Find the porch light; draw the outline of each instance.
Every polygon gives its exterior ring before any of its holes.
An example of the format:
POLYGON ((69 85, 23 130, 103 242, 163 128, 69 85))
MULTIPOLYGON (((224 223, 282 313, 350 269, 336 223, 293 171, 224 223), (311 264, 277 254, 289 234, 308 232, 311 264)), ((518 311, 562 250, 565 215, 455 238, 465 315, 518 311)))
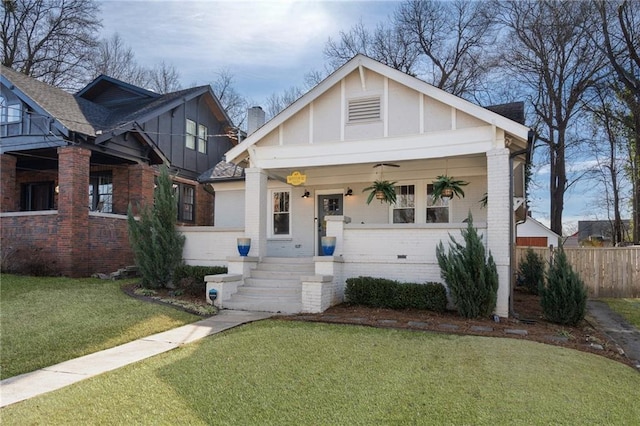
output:
POLYGON ((308 190, 305 190, 305 191, 301 198, 309 198, 310 194, 308 190))
POLYGON ((345 195, 345 196, 349 197, 353 195, 353 191, 352 189, 348 187, 346 192, 345 195))

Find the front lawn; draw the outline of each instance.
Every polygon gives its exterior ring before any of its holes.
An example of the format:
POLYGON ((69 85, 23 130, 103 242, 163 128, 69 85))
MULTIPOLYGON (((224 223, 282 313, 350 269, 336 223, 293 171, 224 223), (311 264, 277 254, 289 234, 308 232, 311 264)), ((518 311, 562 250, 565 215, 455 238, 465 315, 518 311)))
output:
POLYGON ((73 279, 58 277, 51 278, 20 276, 2 274, 0 289, 0 354, 1 378, 7 378, 121 344, 198 320, 199 317, 168 307, 136 300, 124 294, 120 289, 121 284, 133 281, 108 281, 96 279, 73 279))
POLYGON ((640 298, 608 298, 606 299, 602 299, 610 308, 625 318, 633 326, 640 330, 640 298))
POLYGON ((450 335, 401 330, 276 320, 267 320, 234 329, 120 369, 87 380, 55 392, 3 408, 1 412, 3 424, 106 424, 277 425, 460 424, 486 425, 545 424, 634 424, 640 416, 638 397, 640 374, 629 367, 596 355, 523 340, 450 335))

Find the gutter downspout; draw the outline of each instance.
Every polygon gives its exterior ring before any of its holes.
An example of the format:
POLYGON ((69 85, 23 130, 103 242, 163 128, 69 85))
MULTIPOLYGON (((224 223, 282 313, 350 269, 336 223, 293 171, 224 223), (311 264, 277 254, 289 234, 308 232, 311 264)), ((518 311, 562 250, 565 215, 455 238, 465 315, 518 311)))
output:
POLYGON ((525 149, 520 150, 510 153, 509 160, 509 177, 510 175, 509 192, 510 224, 509 231, 509 243, 510 251, 509 268, 511 272, 510 277, 509 313, 509 316, 514 317, 513 304, 515 281, 514 260, 516 252, 516 247, 514 239, 515 233, 515 213, 513 208, 514 204, 513 200, 514 196, 514 186, 513 163, 514 158, 525 153, 526 155, 525 165, 529 163, 531 159, 531 148, 533 144, 535 136, 535 132, 531 130, 528 132, 527 145, 525 149))

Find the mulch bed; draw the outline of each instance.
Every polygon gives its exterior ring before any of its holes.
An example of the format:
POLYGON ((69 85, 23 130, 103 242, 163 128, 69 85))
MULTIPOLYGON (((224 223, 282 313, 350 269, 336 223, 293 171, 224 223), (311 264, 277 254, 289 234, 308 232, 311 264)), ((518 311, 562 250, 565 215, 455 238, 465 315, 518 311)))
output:
MULTIPOLYGON (((332 307, 322 313, 314 314, 277 315, 273 317, 285 320, 348 324, 377 327, 392 328, 453 334, 521 339, 559 346, 596 354, 632 366, 633 364, 607 335, 597 329, 596 322, 588 317, 576 327, 554 324, 544 320, 539 297, 518 289, 514 293, 514 318, 502 318, 497 322, 490 318, 469 320, 458 316, 456 312, 450 311, 443 313, 418 310, 397 310, 373 308, 343 304, 332 307)), ((158 295, 164 298, 174 298, 188 301, 192 303, 206 305, 204 299, 186 295, 174 296, 167 290, 158 290, 158 295)), ((135 294, 136 284, 123 286, 123 291, 133 297, 155 303, 164 303, 155 299, 135 294)), ((178 309, 186 309, 170 305, 178 309)))

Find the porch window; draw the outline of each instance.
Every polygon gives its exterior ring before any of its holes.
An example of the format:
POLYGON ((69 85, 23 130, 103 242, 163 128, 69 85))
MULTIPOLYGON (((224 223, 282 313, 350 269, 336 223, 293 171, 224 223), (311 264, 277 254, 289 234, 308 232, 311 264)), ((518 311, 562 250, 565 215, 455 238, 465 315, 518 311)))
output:
POLYGON ((415 223, 415 185, 401 185, 396 187, 396 202, 393 208, 393 223, 415 223))
POLYGON ((37 211, 54 209, 54 182, 50 181, 51 182, 38 182, 21 184, 21 211, 37 211))
POLYGON ((89 195, 89 207, 90 211, 95 211, 109 213, 113 213, 113 189, 112 176, 111 172, 101 172, 101 173, 90 174, 89 195))
POLYGON ((272 232, 274 236, 290 235, 290 221, 291 217, 290 212, 290 191, 278 191, 273 193, 272 198, 272 216, 273 220, 272 227, 272 232))
POLYGON ((207 150, 208 128, 205 126, 199 123, 198 128, 198 150, 200 153, 207 154, 207 150))
POLYGON ((186 131, 185 144, 187 148, 195 150, 196 146, 196 123, 192 120, 186 118, 186 131))
POLYGON ((174 183, 178 205, 178 220, 184 222, 191 222, 195 220, 195 190, 194 186, 180 183, 174 183))
POLYGON ((435 201, 434 201, 432 197, 433 189, 433 184, 427 184, 427 198, 426 221, 428 223, 449 223, 449 199, 446 198, 444 199, 441 198, 435 201))

